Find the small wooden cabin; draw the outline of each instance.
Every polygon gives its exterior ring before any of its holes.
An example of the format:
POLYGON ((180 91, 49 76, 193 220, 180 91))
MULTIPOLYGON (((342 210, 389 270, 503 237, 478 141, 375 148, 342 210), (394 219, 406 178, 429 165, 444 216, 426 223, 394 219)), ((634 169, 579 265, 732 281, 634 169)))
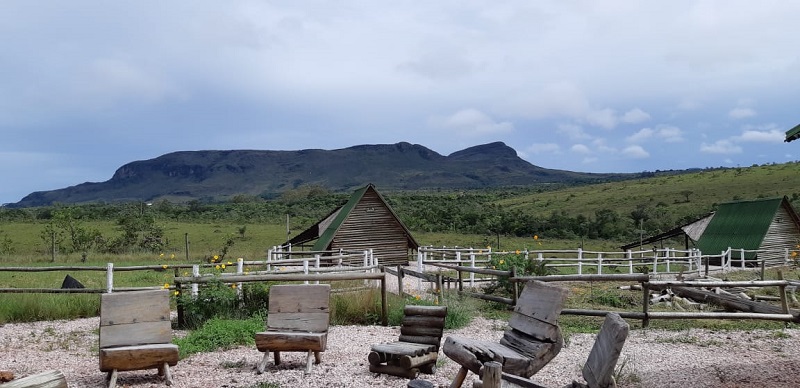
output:
POLYGON ((371 248, 380 265, 407 265, 410 254, 418 249, 419 245, 406 227, 371 183, 364 187, 355 191, 344 205, 336 209, 323 219, 285 243, 295 246, 315 241, 311 251, 340 250, 367 250, 371 248))
POLYGON ((785 255, 784 249, 795 249, 800 241, 800 218, 786 197, 782 197, 732 202, 720 204, 716 211, 704 217, 661 234, 644 239, 642 243, 636 242, 620 247, 624 249, 634 249, 641 244, 649 244, 682 234, 686 237, 687 249, 690 242, 704 254, 715 255, 730 248, 734 250, 731 255, 733 259, 741 259, 741 250, 745 249, 744 260, 764 259, 771 260, 782 260, 785 255), (761 249, 764 252, 754 252, 761 249))

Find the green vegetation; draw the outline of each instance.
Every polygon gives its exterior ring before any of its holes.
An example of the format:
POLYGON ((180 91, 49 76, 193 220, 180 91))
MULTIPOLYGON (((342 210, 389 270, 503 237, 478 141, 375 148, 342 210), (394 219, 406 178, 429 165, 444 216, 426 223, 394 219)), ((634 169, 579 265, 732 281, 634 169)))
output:
MULTIPOLYGON (((382 194, 421 244, 514 250, 575 249, 617 251, 619 246, 642 233, 654 234, 706 213, 723 201, 785 196, 797 202, 800 163, 732 169, 709 169, 689 174, 664 174, 641 180, 547 189, 542 187, 460 192, 395 192, 382 194)), ((275 200, 241 195, 225 203, 191 202, 180 204, 163 201, 153 204, 100 204, 19 209, 0 208, 0 262, 4 266, 84 265, 103 268, 109 262, 118 267, 134 265, 158 265, 160 270, 115 272, 114 283, 116 287, 167 285, 183 270, 175 270, 175 265, 207 263, 215 256, 220 264, 235 263, 236 259, 259 260, 265 257, 267 248, 287 240, 287 214, 291 236, 303 230, 346 201, 347 194, 334 194, 311 188, 298 188, 275 200)), ((255 331, 263 329, 269 283, 245 284, 240 291, 219 282, 202 288, 200 299, 177 295, 174 302, 184 305, 190 334, 179 340, 184 353, 249 344, 255 331)), ((0 294, 0 323, 97 316, 100 298, 95 294, 0 294)), ((570 283, 569 308, 626 311, 641 310, 642 293, 620 290, 616 284, 598 282, 585 284, 570 283)), ((334 325, 372 325, 380 323, 380 297, 376 290, 333 294, 331 320, 334 325)), ((505 305, 462 298, 447 290, 442 298, 448 307, 447 329, 463 327, 476 315, 506 320, 509 313, 505 305)), ((677 330, 695 327, 723 330, 786 327, 783 322, 714 320, 652 320, 649 327, 677 330)), ((0 272, 0 287, 58 288, 67 272, 0 272)), ((493 257, 490 266, 505 270, 514 266, 520 274, 546 274, 547 268, 520 253, 493 257)), ((571 333, 597 332, 603 318, 563 315, 560 323, 567 339, 571 333)), ((389 297, 389 324, 399 325, 404 304, 435 303, 427 297, 389 297)), ((104 289, 106 280, 104 271, 71 273, 88 288, 104 289)), ((512 287, 507 279, 501 279, 487 291, 508 295, 512 287)), ((727 274, 728 278, 752 279, 753 272, 727 274)), ((795 268, 782 273, 787 280, 800 278, 795 268)), ((207 270, 212 273, 231 271, 230 267, 207 270)), ((358 284, 337 284, 334 288, 347 288, 358 284)), ((768 271, 767 278, 779 278, 777 273, 768 271)), ((764 290, 765 295, 775 295, 774 290, 764 290)), ((630 320, 633 329, 640 323, 630 320)))

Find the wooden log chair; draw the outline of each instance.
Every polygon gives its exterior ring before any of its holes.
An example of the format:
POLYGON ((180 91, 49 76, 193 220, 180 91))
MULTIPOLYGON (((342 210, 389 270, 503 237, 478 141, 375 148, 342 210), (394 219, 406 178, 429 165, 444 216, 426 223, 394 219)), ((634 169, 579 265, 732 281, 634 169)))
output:
POLYGON ((179 347, 172 343, 172 332, 170 316, 170 298, 168 290, 147 291, 125 292, 101 294, 100 326, 99 333, 99 364, 101 372, 107 372, 106 380, 109 388, 115 387, 119 371, 145 370, 154 368, 158 370, 158 375, 163 376, 167 385, 173 384, 169 366, 176 366, 179 359, 179 347))
POLYGON ((313 353, 316 365, 321 362, 320 352, 325 351, 327 343, 327 336, 329 325, 329 309, 330 285, 326 284, 314 285, 300 285, 288 284, 270 286, 266 331, 255 334, 256 349, 265 353, 262 360, 257 367, 257 373, 263 373, 269 358, 269 351, 273 352, 275 366, 281 363, 280 351, 298 351, 307 352, 306 367, 305 374, 311 373, 313 353))
MULTIPOLYGON (((618 313, 608 312, 589 354, 587 361, 582 370, 582 374, 587 384, 574 381, 565 387, 572 388, 608 388, 617 386, 614 377, 616 365, 629 332, 629 326, 618 313)), ((484 364, 481 379, 474 382, 473 388, 546 388, 528 379, 502 372, 502 364, 491 361, 484 364)))
POLYGON ((394 342, 373 345, 368 356, 369 366, 369 371, 375 373, 381 373, 413 379, 420 373, 434 374, 447 313, 447 306, 423 306, 407 305, 404 309, 404 316, 401 324, 399 340, 394 342))
POLYGON ((568 290, 539 281, 528 281, 523 289, 509 321, 509 326, 499 343, 447 336, 443 348, 445 355, 462 366, 457 374, 450 387, 459 388, 470 371, 480 376, 485 362, 495 361, 502 364, 502 371, 516 376, 529 377, 537 372, 559 353, 563 345, 563 337, 557 322, 567 296, 568 290))

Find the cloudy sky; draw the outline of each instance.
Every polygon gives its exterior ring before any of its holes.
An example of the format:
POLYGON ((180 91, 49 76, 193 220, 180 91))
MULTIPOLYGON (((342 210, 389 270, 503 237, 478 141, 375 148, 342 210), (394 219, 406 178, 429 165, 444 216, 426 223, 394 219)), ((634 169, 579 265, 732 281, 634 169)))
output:
POLYGON ((502 140, 522 157, 537 166, 585 172, 629 172, 778 163, 800 159, 800 143, 783 143, 784 132, 800 122, 800 48, 800 1, 512 1, 192 1, 2 0, 0 10, 0 203, 17 202, 28 193, 108 180, 123 164, 181 150, 259 149, 263 150, 336 149, 363 144, 416 143, 445 155, 472 146, 502 140))

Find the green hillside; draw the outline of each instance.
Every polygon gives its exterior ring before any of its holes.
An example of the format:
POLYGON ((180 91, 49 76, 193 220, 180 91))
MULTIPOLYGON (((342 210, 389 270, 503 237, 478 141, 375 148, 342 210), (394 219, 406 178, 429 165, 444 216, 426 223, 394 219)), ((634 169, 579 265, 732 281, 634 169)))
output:
POLYGON ((688 218, 707 213, 717 204, 739 200, 787 196, 794 202, 800 197, 800 163, 788 163, 740 168, 704 170, 700 172, 564 188, 559 190, 530 193, 496 201, 509 211, 528 213, 545 214, 564 212, 570 216, 583 215, 589 217, 602 209, 612 209, 621 214, 627 214, 643 207, 676 219, 688 218))

